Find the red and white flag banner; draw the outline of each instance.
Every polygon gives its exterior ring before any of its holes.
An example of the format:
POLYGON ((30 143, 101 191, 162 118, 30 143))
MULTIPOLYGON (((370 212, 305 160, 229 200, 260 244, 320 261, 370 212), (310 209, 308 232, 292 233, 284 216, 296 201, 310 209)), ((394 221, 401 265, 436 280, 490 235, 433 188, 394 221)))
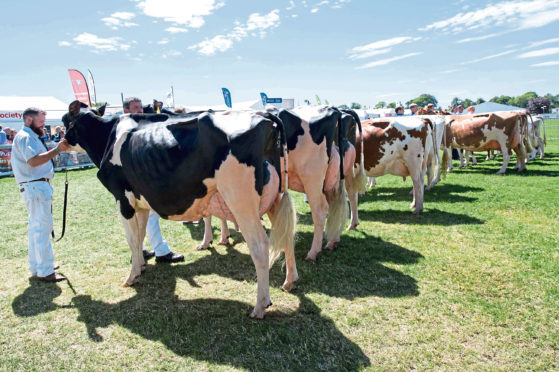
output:
POLYGON ((77 100, 91 107, 89 91, 86 80, 82 73, 77 70, 69 69, 68 71, 69 73, 73 89, 77 100))

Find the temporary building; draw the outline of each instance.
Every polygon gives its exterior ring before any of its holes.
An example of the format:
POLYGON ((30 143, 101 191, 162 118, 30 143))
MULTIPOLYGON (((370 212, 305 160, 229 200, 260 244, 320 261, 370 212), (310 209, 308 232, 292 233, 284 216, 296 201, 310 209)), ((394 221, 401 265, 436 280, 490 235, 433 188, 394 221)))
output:
POLYGON ((0 96, 0 124, 4 127, 9 127, 18 130, 22 128, 23 124, 22 114, 25 109, 31 107, 36 107, 44 110, 47 112, 46 119, 46 125, 55 126, 62 125, 61 117, 68 111, 68 104, 52 96, 0 96))
POLYGON ((476 114, 480 113, 484 113, 500 111, 525 111, 526 109, 510 105, 506 105, 494 102, 485 102, 475 106, 475 112, 476 114))

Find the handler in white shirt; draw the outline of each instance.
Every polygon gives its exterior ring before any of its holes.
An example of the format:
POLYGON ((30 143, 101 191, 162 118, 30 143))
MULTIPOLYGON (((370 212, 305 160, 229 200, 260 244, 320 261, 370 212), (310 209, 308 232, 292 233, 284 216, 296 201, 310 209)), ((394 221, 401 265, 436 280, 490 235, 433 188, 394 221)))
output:
POLYGON ((15 136, 12 147, 11 163, 14 175, 24 202, 28 212, 28 258, 31 274, 46 282, 54 282, 65 280, 64 276, 55 273, 54 260, 52 245, 49 239, 53 226, 52 209, 52 187, 50 183, 55 174, 52 159, 62 151, 68 150, 69 146, 66 140, 60 141, 55 149, 48 150, 40 138, 43 134, 46 112, 37 108, 28 108, 23 113, 24 127, 15 136))

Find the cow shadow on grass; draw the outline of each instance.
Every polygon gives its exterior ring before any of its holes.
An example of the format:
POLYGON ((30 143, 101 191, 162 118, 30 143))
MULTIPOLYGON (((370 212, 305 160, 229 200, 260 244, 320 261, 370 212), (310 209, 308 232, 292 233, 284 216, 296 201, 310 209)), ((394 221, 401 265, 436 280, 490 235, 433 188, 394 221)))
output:
MULTIPOLYGON (((292 294, 298 298, 298 307, 293 310, 279 310, 269 307, 265 320, 257 321, 247 317, 252 308, 252 304, 213 297, 203 288, 189 290, 199 292, 196 299, 181 299, 175 293, 178 278, 188 278, 191 274, 188 266, 201 267, 195 262, 189 265, 170 266, 144 272, 138 284, 134 286, 135 296, 118 303, 109 303, 95 300, 87 295, 74 296, 73 303, 79 313, 78 320, 84 323, 90 339, 97 342, 104 340, 99 329, 117 324, 147 339, 160 342, 179 356, 250 370, 270 370, 333 369, 358 370, 370 365, 369 359, 358 346, 343 335, 331 319, 321 314, 321 309, 302 291, 292 294)), ((225 260, 250 261, 249 255, 236 255, 233 248, 229 248, 226 255, 211 253, 203 263, 213 260, 221 262, 225 260)), ((227 276, 228 272, 217 273, 227 276)))
MULTIPOLYGON (((345 337, 338 329, 333 320, 323 315, 319 306, 311 299, 313 292, 350 300, 358 297, 375 296, 392 298, 419 295, 416 279, 397 270, 383 266, 383 262, 405 265, 418 263, 422 256, 418 253, 361 232, 344 234, 338 250, 322 252, 316 262, 307 262, 303 259, 312 240, 312 233, 299 233, 296 247, 296 258, 301 278, 290 295, 297 297, 298 305, 295 309, 279 310, 273 306, 269 308, 263 321, 257 321, 247 318, 254 304, 220 298, 212 298, 204 284, 199 284, 195 278, 212 274, 255 285, 257 276, 250 255, 239 251, 233 246, 214 248, 199 253, 202 257, 190 263, 170 266, 149 265, 134 288, 135 296, 118 303, 108 303, 83 295, 73 298, 73 304, 79 312, 78 320, 84 323, 91 341, 103 342, 101 329, 117 324, 147 339, 160 342, 178 355, 208 362, 251 370, 280 370, 327 369, 358 370, 370 365, 370 361, 360 347, 345 337), (175 293, 178 279, 186 281, 192 287, 188 290, 194 299, 181 299, 175 293)), ((277 263, 270 270, 270 286, 278 288, 284 281, 283 267, 277 263)))
MULTIPOLYGON (((479 187, 469 186, 441 182, 430 190, 424 193, 424 203, 435 202, 460 203, 476 201, 478 199, 470 196, 460 195, 466 193, 481 192, 485 190, 479 187)), ((404 201, 410 203, 414 199, 410 193, 412 189, 411 184, 399 187, 388 187, 376 186, 373 190, 369 190, 363 195, 359 195, 359 202, 365 202, 392 201, 404 201)))
MULTIPOLYGON (((559 171, 542 169, 533 169, 534 167, 551 166, 551 164, 540 160, 536 161, 532 161, 526 164, 526 170, 521 172, 514 169, 514 164, 509 163, 506 171, 505 176, 529 177, 534 176, 555 177, 559 177, 559 171)), ((493 166, 489 165, 487 166, 481 166, 479 165, 471 166, 453 171, 458 174, 462 173, 467 174, 480 174, 497 176, 501 176, 495 173, 500 169, 501 164, 493 166)))

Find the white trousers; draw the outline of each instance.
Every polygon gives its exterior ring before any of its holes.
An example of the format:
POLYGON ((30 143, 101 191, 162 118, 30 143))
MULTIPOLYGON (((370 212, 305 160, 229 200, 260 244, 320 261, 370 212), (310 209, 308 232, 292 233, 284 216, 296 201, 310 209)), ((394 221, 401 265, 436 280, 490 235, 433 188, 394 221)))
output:
POLYGON ((50 183, 43 181, 22 184, 20 187, 22 198, 28 212, 28 259, 31 275, 35 276, 44 277, 54 273, 54 259, 52 245, 50 241, 50 235, 53 228, 52 205, 52 196, 53 190, 50 183))
MULTIPOLYGON (((165 256, 171 252, 167 242, 163 239, 159 223, 160 218, 158 214, 150 210, 148 221, 147 220, 146 232, 150 245, 154 251, 157 256, 165 256)), ((143 248, 145 250, 145 242, 143 248)))

